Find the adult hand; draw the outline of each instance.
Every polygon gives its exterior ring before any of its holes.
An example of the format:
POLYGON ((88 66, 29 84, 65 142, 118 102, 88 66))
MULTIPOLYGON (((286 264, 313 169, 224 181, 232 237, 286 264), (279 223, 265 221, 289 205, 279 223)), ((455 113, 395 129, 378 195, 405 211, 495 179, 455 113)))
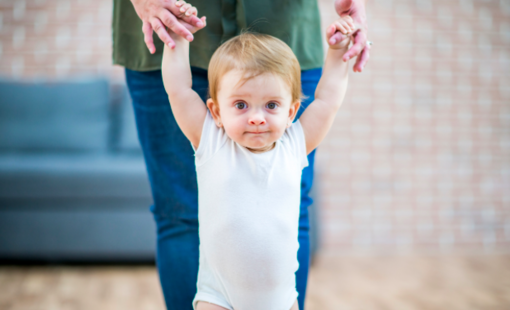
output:
MULTIPOLYGON (((339 16, 346 14, 351 16, 358 29, 352 34, 353 38, 353 44, 349 50, 343 55, 343 60, 347 61, 352 58, 357 57, 356 63, 353 67, 353 72, 362 72, 363 69, 369 58, 370 45, 367 44, 367 32, 368 28, 366 19, 365 4, 365 0, 335 0, 335 9, 339 16)), ((340 32, 338 32, 331 38, 339 41, 343 40, 344 35, 340 32)))
POLYGON ((167 32, 167 27, 178 35, 191 42, 193 39, 193 35, 183 24, 178 21, 178 18, 189 24, 196 27, 202 28, 204 25, 203 21, 194 14, 186 15, 187 7, 182 9, 189 4, 184 4, 179 6, 175 5, 176 0, 131 0, 137 14, 143 22, 142 31, 144 34, 144 41, 151 54, 156 51, 152 36, 154 30, 160 39, 171 48, 175 48, 175 43, 167 32))

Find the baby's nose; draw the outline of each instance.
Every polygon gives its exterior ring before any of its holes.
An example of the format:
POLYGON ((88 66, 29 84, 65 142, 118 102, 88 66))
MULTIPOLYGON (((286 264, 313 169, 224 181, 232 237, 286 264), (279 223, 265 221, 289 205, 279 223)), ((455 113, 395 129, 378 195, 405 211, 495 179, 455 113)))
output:
POLYGON ((265 119, 261 113, 256 113, 250 117, 249 122, 252 125, 262 125, 266 123, 265 119))

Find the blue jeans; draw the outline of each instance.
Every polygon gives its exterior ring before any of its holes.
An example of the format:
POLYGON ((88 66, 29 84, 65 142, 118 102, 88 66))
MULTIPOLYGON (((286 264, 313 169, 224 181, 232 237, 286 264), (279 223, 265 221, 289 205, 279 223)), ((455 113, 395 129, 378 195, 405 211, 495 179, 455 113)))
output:
MULTIPOLYGON (((162 80, 161 71, 140 72, 125 69, 127 83, 133 103, 139 138, 143 152, 149 177, 154 203, 151 207, 157 226, 157 254, 156 261, 165 301, 168 309, 192 309, 192 301, 195 294, 199 260, 198 215, 198 193, 193 151, 190 143, 182 133, 173 117, 162 80)), ((300 247, 298 253, 299 268, 296 274, 299 308, 303 310, 306 290, 310 256, 308 207, 313 202, 309 195, 313 179, 314 151, 308 156, 309 166, 303 170, 301 188, 301 199, 299 229, 299 241, 300 247)), ((316 87, 322 73, 321 69, 302 71, 302 91, 308 98, 303 102, 297 117, 301 115, 304 110, 313 100, 316 87)), ((193 88, 205 101, 208 89, 207 70, 192 68, 193 88)))

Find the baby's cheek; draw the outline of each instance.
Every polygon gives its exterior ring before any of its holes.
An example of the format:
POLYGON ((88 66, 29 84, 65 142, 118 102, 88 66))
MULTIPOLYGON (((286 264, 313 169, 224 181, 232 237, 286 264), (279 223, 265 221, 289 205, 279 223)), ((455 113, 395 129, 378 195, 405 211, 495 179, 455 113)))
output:
POLYGON ((243 130, 244 129, 236 124, 225 124, 224 128, 227 135, 229 137, 233 140, 237 142, 242 138, 243 130))
POLYGON ((278 140, 284 133, 286 129, 286 123, 284 123, 274 128, 273 133, 274 133, 273 138, 274 140, 278 140))
POLYGON ((228 136, 231 137, 236 132, 235 127, 233 128, 234 127, 228 124, 224 124, 224 129, 228 136))
POLYGON ((287 124, 291 124, 290 123, 288 115, 288 111, 286 114, 279 115, 278 119, 277 120, 278 127, 280 128, 282 132, 286 130, 287 124))

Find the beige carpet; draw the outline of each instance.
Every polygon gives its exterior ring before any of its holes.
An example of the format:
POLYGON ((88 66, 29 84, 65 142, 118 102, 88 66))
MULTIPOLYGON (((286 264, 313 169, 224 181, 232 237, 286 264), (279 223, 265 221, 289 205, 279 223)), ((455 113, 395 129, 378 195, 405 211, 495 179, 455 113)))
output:
MULTIPOLYGON (((386 256, 343 256, 321 255, 315 261, 311 269, 306 310, 338 310, 345 309, 376 310, 422 309, 427 310, 444 309, 453 310, 488 309, 501 310, 510 309, 510 255, 386 256)), ((65 267, 27 267, 1 266, 0 271, 0 310, 86 310, 97 309, 148 310, 165 309, 155 269, 151 267, 65 267)))

